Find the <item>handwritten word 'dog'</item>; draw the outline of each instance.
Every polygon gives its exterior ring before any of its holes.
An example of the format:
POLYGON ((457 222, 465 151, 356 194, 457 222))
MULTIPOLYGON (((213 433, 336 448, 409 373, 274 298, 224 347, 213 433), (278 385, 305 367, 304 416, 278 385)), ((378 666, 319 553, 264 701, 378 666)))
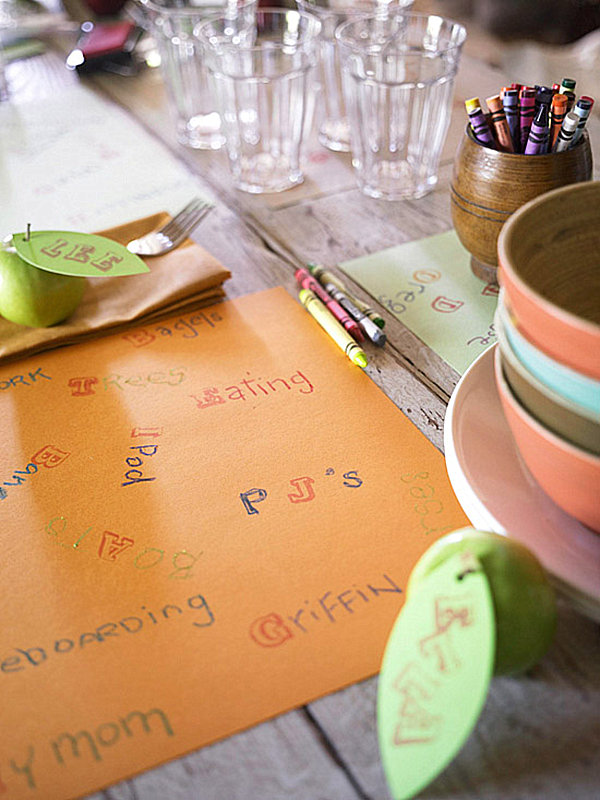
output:
MULTIPOLYGON (((287 493, 287 497, 290 502, 294 504, 309 502, 315 499, 316 493, 313 487, 315 483, 315 479, 309 476, 303 476, 296 478, 290 479, 289 483, 293 491, 287 493)), ((264 488, 253 488, 239 494, 242 503, 248 515, 260 514, 255 505, 266 500, 268 493, 264 488)), ((343 486, 350 488, 360 488, 364 481, 359 477, 357 471, 353 470, 343 474, 343 486)), ((333 469, 329 468, 325 474, 330 475, 335 474, 333 469)))
POLYGON ((96 387, 99 383, 105 392, 113 387, 123 391, 132 387, 144 389, 156 385, 176 386, 182 383, 185 378, 185 367, 172 368, 167 371, 157 371, 144 375, 139 375, 124 376, 115 374, 101 378, 95 376, 73 377, 68 380, 67 384, 71 392, 71 396, 78 397, 90 396, 96 394, 96 387))
POLYGON ((384 598, 392 599, 397 605, 397 596, 403 591, 392 578, 383 573, 379 578, 360 587, 355 582, 351 587, 338 591, 328 590, 312 601, 305 600, 303 605, 287 614, 273 612, 259 617, 250 624, 249 635, 256 644, 265 648, 272 648, 280 646, 296 637, 308 634, 320 627, 337 623, 365 610, 366 606, 372 602, 384 598))
POLYGON ((63 463, 70 453, 60 449, 54 445, 46 445, 34 454, 24 469, 15 469, 10 480, 5 480, 0 486, 0 500, 4 500, 8 496, 8 491, 5 487, 11 488, 20 486, 25 483, 28 477, 37 473, 40 467, 52 469, 63 463))
POLYGON ((285 392, 292 391, 292 387, 298 387, 298 391, 303 394, 311 394, 314 390, 314 386, 302 372, 298 371, 286 379, 278 377, 269 380, 250 378, 244 378, 229 386, 221 387, 211 387, 203 388, 201 395, 190 395, 196 402, 196 407, 202 409, 223 404, 229 401, 250 400, 285 392))

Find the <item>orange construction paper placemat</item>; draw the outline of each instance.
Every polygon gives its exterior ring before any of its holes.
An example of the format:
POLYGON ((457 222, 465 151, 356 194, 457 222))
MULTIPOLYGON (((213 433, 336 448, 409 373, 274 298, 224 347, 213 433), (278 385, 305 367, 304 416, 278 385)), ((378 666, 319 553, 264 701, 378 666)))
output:
POLYGON ((173 318, 150 330, 138 328, 0 367, 0 520, 3 543, 0 614, 0 789, 7 798, 67 798, 88 793, 376 673, 413 564, 437 536, 467 523, 446 477, 444 458, 361 370, 354 366, 296 302, 281 288, 217 304, 188 319, 173 318))

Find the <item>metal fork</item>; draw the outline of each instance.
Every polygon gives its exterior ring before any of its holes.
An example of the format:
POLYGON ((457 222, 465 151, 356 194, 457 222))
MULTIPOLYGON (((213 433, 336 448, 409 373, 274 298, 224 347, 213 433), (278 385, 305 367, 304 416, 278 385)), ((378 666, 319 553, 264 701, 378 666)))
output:
POLYGON ((126 245, 128 250, 137 255, 146 257, 161 255, 175 248, 192 232, 202 219, 213 207, 211 203, 195 198, 159 230, 151 232, 137 239, 132 240, 126 245))

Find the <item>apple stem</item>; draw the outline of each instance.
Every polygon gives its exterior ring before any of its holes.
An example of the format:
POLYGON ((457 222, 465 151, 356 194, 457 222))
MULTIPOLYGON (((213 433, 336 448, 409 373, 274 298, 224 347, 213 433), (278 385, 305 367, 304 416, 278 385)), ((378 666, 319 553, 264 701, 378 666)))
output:
POLYGON ((25 241, 29 241, 30 239, 30 235, 31 223, 27 222, 27 227, 25 241))
POLYGON ((465 577, 470 574, 474 574, 479 570, 477 570, 473 568, 467 568, 467 569, 463 571, 457 575, 457 580, 460 581, 464 580, 465 577))

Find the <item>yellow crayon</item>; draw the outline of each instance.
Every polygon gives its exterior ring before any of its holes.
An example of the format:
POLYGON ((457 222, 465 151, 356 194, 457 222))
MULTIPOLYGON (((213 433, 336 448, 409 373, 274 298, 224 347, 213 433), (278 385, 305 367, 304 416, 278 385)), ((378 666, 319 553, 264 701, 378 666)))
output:
POLYGON ((308 289, 302 289, 299 293, 299 300, 305 308, 344 352, 352 362, 363 368, 367 366, 368 361, 366 355, 353 338, 328 310, 312 291, 308 289))
POLYGON ((351 293, 345 285, 336 275, 325 268, 311 262, 307 265, 310 273, 323 285, 330 283, 345 294, 355 306, 374 322, 380 328, 385 327, 385 320, 365 302, 351 293))

